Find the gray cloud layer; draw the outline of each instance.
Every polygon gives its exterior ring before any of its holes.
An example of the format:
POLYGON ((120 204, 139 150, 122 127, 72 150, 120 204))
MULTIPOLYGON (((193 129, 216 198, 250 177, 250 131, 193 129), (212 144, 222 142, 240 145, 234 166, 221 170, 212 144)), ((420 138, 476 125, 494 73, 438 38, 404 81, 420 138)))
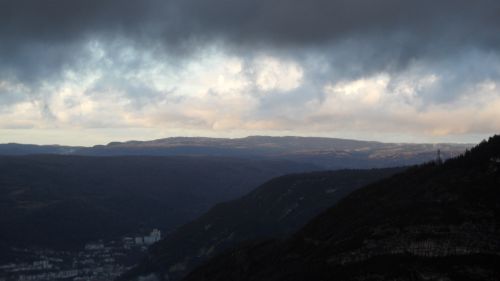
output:
POLYGON ((75 1, 57 0, 1 0, 0 7, 1 66, 17 75, 33 78, 72 63, 81 43, 96 37, 111 40, 119 36, 144 47, 163 47, 171 51, 185 52, 221 40, 228 46, 245 52, 259 48, 278 48, 286 50, 296 48, 324 46, 354 41, 369 45, 374 57, 367 57, 365 63, 368 70, 371 62, 377 66, 392 67, 404 66, 409 60, 427 57, 448 55, 464 48, 478 48, 497 53, 500 41, 500 2, 491 0, 470 1, 462 0, 434 0, 412 1, 390 0, 375 1, 363 0, 278 0, 274 1, 260 0, 249 1, 221 0, 206 1, 202 0, 163 1, 157 0, 124 1, 120 0, 79 0, 75 1))

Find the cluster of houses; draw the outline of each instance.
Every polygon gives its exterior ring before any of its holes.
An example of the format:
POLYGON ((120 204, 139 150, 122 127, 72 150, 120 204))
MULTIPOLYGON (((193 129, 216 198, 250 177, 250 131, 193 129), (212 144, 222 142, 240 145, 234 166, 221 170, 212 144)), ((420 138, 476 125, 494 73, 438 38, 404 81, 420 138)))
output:
POLYGON ((23 250, 30 258, 23 262, 13 262, 6 264, 0 265, 0 281, 46 281, 50 280, 95 281, 103 281, 113 280, 136 263, 142 256, 147 247, 161 239, 161 231, 157 229, 153 229, 148 235, 133 237, 126 237, 119 241, 115 241, 103 242, 103 241, 87 243, 83 250, 74 252, 47 250, 23 250), (134 259, 136 262, 129 262, 134 259))

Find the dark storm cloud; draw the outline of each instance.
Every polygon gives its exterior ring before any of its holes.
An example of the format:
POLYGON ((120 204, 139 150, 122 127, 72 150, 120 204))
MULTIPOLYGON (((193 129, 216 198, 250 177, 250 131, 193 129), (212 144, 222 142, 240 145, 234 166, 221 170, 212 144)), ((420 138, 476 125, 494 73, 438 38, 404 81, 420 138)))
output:
POLYGON ((52 75, 86 57, 81 47, 90 40, 110 41, 124 39, 141 48, 156 48, 181 54, 200 49, 207 44, 221 41, 228 48, 243 54, 251 51, 273 49, 285 53, 304 48, 315 48, 326 55, 328 61, 329 46, 340 44, 348 48, 334 52, 345 52, 345 58, 359 60, 350 66, 353 73, 383 68, 398 68, 415 59, 449 56, 465 48, 476 48, 497 53, 500 40, 500 2, 489 0, 472 1, 440 0, 407 1, 395 0, 273 0, 211 0, 139 0, 134 1, 112 0, 0 0, 0 73, 24 80, 34 80, 52 75), (349 48, 350 44, 357 47, 349 48))
POLYGON ((40 76, 46 77, 58 72, 63 68, 76 63, 83 56, 82 47, 88 40, 92 40, 97 36, 109 38, 122 35, 139 40, 145 33, 141 29, 148 27, 147 18, 151 17, 150 12, 155 11, 152 7, 154 1, 111 1, 107 0, 99 1, 75 1, 53 0, 41 1, 33 0, 7 1, 1 0, 0 5, 0 67, 4 70, 3 75, 7 75, 27 81, 35 80, 40 76))

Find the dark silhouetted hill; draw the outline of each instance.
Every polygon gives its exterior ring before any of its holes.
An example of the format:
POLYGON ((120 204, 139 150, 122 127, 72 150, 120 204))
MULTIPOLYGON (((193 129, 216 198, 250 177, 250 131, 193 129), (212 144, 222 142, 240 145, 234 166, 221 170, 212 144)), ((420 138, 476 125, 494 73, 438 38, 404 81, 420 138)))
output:
POLYGON ((269 181, 247 195, 239 199, 217 205, 199 218, 181 227, 151 248, 147 259, 139 266, 124 276, 122 280, 132 280, 152 274, 159 276, 165 280, 178 280, 189 272, 195 266, 226 249, 243 241, 248 240, 287 236, 301 227, 309 220, 337 202, 351 192, 367 184, 386 177, 403 170, 401 167, 392 169, 354 170, 346 170, 287 175, 269 181))
POLYGON ((314 170, 314 166, 281 160, 259 160, 213 157, 145 157, 141 156, 105 157, 39 155, 37 156, 0 156, 0 248, 36 246, 52 248, 67 248, 78 247, 90 240, 116 238, 124 234, 137 232, 142 228, 160 228, 168 232, 177 226, 195 218, 217 203, 239 197, 267 180, 280 175, 296 172, 314 170))
POLYGON ((495 136, 459 157, 447 161, 443 164, 431 163, 419 166, 356 191, 314 219, 289 239, 251 242, 218 256, 191 273, 185 280, 189 281, 214 280, 257 280, 261 281, 276 280, 435 280, 498 280, 500 273, 500 183, 500 136, 495 136))

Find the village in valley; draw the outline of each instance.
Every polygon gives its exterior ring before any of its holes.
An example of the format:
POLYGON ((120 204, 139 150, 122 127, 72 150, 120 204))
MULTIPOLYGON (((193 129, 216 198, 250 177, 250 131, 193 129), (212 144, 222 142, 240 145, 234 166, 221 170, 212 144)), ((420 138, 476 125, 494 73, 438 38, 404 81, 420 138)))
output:
POLYGON ((46 249, 14 249, 17 257, 19 257, 17 261, 0 265, 0 281, 37 281, 60 280, 83 281, 105 281, 114 279, 137 263, 139 259, 143 256, 149 246, 161 239, 161 230, 154 229, 146 235, 126 236, 116 240, 106 241, 99 241, 87 243, 84 248, 79 251, 65 251, 46 249))

